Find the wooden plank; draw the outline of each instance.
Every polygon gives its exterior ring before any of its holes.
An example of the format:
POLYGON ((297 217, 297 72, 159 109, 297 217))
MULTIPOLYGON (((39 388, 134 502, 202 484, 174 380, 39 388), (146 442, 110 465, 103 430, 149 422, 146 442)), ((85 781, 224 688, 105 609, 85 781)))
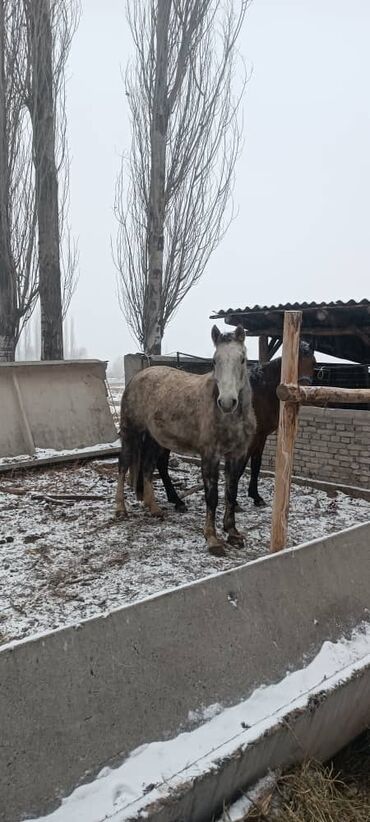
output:
MULTIPOLYGON (((276 552, 286 547, 288 523, 288 518, 294 447, 297 429, 298 415, 298 404, 291 402, 281 403, 277 441, 275 472, 275 484, 272 514, 271 551, 276 552)), ((284 327, 281 378, 283 383, 298 383, 299 346, 302 317, 302 312, 293 311, 284 313, 284 327)))
POLYGON ((261 335, 258 339, 259 362, 262 364, 268 362, 270 358, 269 356, 269 352, 268 335, 261 335))
POLYGON ((107 448, 96 448, 76 450, 66 454, 58 454, 56 451, 55 455, 39 458, 31 457, 22 459, 16 458, 8 458, 10 462, 0 462, 0 475, 3 473, 8 473, 25 470, 30 470, 37 469, 41 467, 52 466, 61 463, 66 463, 70 462, 81 463, 97 459, 105 459, 108 457, 114 457, 118 456, 121 450, 119 446, 111 446, 107 445, 107 448))
MULTIPOLYGON (((366 488, 359 486, 353 486, 341 483, 335 483, 327 481, 313 479, 306 476, 299 476, 293 474, 291 480, 292 484, 309 488, 309 487, 325 491, 328 495, 333 497, 337 496, 337 492, 340 492, 350 497, 366 500, 370 502, 370 488, 366 488)), ((273 478, 275 475, 273 471, 261 470, 259 476, 273 478)))
POLYGON ((326 386, 307 386, 282 383, 277 387, 277 394, 280 400, 287 402, 301 403, 312 406, 315 405, 324 405, 329 403, 352 404, 370 403, 370 388, 353 388, 355 389, 326 386))
MULTIPOLYGON (((367 337, 370 333, 370 326, 365 326, 362 328, 350 326, 340 327, 332 327, 318 325, 316 326, 302 326, 302 334, 305 336, 312 336, 319 337, 348 336, 367 337)), ((257 330, 250 327, 251 325, 245 331, 246 336, 257 336, 261 335, 276 336, 281 334, 281 325, 278 320, 276 323, 257 330)), ((236 324, 236 317, 231 324, 236 324)))

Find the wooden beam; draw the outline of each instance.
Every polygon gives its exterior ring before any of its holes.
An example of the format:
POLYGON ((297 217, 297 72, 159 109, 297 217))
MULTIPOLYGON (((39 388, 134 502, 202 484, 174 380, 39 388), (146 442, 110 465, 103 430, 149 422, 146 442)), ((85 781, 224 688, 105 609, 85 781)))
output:
MULTIPOLYGON (((370 327, 350 327, 348 326, 343 328, 326 326, 322 328, 319 324, 317 327, 307 326, 302 325, 302 335, 305 336, 352 336, 365 337, 370 334, 370 327)), ((281 336, 281 328, 278 324, 274 326, 270 326, 256 330, 250 329, 252 328, 245 329, 246 336, 258 336, 262 334, 272 337, 281 336)))
POLYGON ((349 404, 355 404, 370 403, 370 388, 346 388, 323 386, 316 387, 282 383, 277 387, 277 394, 280 400, 289 403, 293 402, 319 406, 330 403, 349 404))
MULTIPOLYGON (((276 552, 286 547, 287 537, 289 506, 294 447, 297 429, 299 406, 294 402, 281 402, 277 442, 275 472, 275 483, 272 516, 271 545, 271 551, 276 552)), ((284 320, 283 348, 282 357, 281 378, 283 383, 298 383, 299 346, 302 317, 302 312, 298 311, 285 312, 284 320)))
POLYGON ((258 342, 259 362, 262 364, 268 362, 270 358, 269 356, 269 352, 268 335, 262 335, 258 337, 258 342))
POLYGON ((358 326, 332 327, 327 325, 323 327, 319 326, 315 327, 306 327, 303 323, 302 330, 302 335, 319 336, 358 336, 365 335, 370 333, 370 327, 366 326, 362 327, 358 326))

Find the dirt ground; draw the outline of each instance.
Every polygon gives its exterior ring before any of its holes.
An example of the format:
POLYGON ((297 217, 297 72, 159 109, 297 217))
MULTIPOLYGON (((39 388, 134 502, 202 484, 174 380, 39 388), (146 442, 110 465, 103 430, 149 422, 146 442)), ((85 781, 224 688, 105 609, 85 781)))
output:
MULTIPOLYGON (((0 643, 75 622, 147 596, 239 565, 263 555, 268 551, 271 517, 272 479, 261 479, 261 493, 268 502, 266 508, 256 508, 246 495, 247 478, 242 479, 239 498, 242 509, 236 521, 247 538, 243 549, 229 548, 225 558, 209 556, 203 536, 204 504, 202 490, 187 497, 188 512, 180 515, 168 504, 158 480, 156 484, 158 498, 165 511, 164 521, 154 519, 144 512, 142 505, 129 493, 130 517, 125 521, 117 521, 114 516, 114 500, 117 465, 115 458, 79 464, 0 476, 0 643)), ((288 544, 294 545, 370 519, 370 502, 355 500, 339 493, 333 499, 324 492, 306 487, 293 486, 288 544)), ((199 466, 175 459, 171 471, 180 493, 200 482, 199 466)), ((219 528, 222 514, 222 504, 219 513, 219 528)))

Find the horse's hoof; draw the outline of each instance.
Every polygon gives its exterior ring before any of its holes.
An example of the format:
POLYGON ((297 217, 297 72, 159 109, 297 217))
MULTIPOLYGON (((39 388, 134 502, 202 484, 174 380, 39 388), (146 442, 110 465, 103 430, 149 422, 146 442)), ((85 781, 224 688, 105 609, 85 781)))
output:
POLYGON ((233 547, 240 548, 244 546, 244 537, 241 533, 237 532, 232 532, 228 534, 228 536, 227 540, 229 544, 233 546, 233 547))
POLYGON ((118 520, 123 520, 129 518, 129 514, 128 514, 127 510, 117 510, 115 513, 115 518, 118 520))
POLYGON ((186 504, 181 500, 175 503, 175 511, 183 513, 188 511, 186 504))
POLYGON ((258 496, 257 498, 254 498, 254 505, 258 507, 264 507, 266 506, 266 502, 265 501, 262 497, 258 496))
POLYGON ((235 508, 235 512, 241 512, 243 510, 239 504, 240 503, 236 503, 235 508))
POLYGON ((208 550, 210 554, 216 557, 222 557, 226 556, 226 552, 224 543, 221 541, 216 541, 218 542, 208 543, 208 550))
POLYGON ((165 512, 161 509, 158 508, 151 511, 150 512, 150 516, 157 519, 162 519, 162 521, 165 517, 165 512))

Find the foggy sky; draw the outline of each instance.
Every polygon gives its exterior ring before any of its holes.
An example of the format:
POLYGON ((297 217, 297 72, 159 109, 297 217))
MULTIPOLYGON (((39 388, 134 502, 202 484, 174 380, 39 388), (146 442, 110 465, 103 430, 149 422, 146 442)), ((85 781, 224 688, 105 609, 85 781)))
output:
MULTIPOLYGON (((245 131, 244 149, 237 168, 234 198, 239 214, 209 262, 203 280, 189 293, 164 336, 163 354, 177 350, 206 356, 211 351, 209 314, 215 309, 291 301, 369 298, 370 228, 370 2, 359 0, 254 0, 248 12, 238 45, 252 72, 243 103, 245 131)), ((130 131, 122 75, 131 46, 122 0, 84 0, 81 21, 71 48, 67 97, 71 156, 71 219, 74 235, 80 239, 80 282, 69 313, 74 316, 77 344, 86 346, 89 356, 111 359, 137 349, 117 304, 115 270, 111 254, 111 240, 117 231, 113 211, 115 181, 122 152, 129 149, 130 131)), ((250 355, 256 355, 256 341, 248 341, 250 355)))

